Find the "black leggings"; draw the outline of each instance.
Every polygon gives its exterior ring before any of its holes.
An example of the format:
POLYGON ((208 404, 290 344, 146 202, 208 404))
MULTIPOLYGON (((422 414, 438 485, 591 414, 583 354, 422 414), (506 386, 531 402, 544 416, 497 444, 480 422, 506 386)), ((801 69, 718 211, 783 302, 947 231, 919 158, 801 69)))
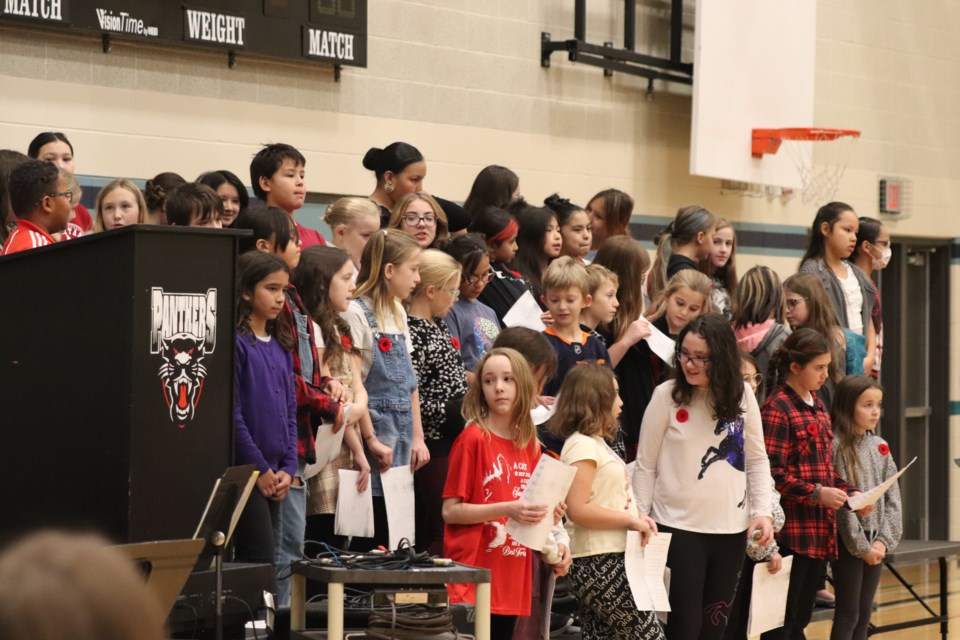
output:
POLYGON ((237 525, 234 536, 234 543, 235 561, 240 562, 248 562, 275 565, 275 548, 274 529, 279 511, 279 502, 267 498, 260 492, 259 487, 255 486, 248 499, 237 525))
POLYGON ((517 617, 505 615, 490 614, 490 637, 496 639, 507 639, 512 638, 517 617))
POLYGON ((677 529, 663 525, 657 525, 660 531, 672 534, 667 563, 671 570, 670 609, 665 637, 669 640, 720 640, 726 627, 729 611, 734 599, 739 575, 745 557, 746 531, 730 534, 704 534, 677 529))
POLYGON ((724 640, 747 640, 747 627, 749 619, 749 609, 752 591, 753 573, 757 562, 745 556, 734 602, 730 609, 727 626, 723 635, 724 640))
POLYGON ((578 600, 582 640, 662 640, 664 635, 654 612, 638 610, 626 577, 624 553, 610 553, 575 558, 569 573, 570 585, 578 600))
MULTIPOLYGON (((788 590, 784 626, 762 634, 761 640, 806 640, 804 631, 809 622, 814 608, 816 595, 826 560, 816 559, 800 554, 793 554, 792 566, 788 590)), ((793 553, 789 550, 781 547, 780 553, 785 557, 793 553)))
POLYGON ((866 640, 872 611, 873 600, 881 578, 883 564, 868 565, 860 558, 850 555, 841 539, 838 544, 839 550, 839 559, 833 563, 833 574, 836 603, 835 615, 830 638, 834 640, 866 640))

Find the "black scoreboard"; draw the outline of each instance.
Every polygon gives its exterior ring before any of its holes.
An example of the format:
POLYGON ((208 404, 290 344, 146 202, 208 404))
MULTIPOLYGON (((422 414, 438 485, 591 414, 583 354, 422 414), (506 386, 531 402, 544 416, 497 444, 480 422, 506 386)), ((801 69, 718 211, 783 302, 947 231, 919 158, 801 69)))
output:
POLYGON ((79 33, 216 49, 238 54, 245 52, 255 55, 320 61, 340 65, 367 67, 367 0, 192 0, 185 2, 166 0, 0 0, 0 21, 44 28, 48 27, 79 33))

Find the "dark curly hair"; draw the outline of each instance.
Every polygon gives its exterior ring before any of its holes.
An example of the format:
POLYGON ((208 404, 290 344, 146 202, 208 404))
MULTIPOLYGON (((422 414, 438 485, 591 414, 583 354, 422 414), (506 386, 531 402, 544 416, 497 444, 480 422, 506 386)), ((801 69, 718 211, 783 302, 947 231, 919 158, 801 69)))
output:
POLYGON ((727 320, 721 314, 709 313, 698 317, 681 330, 677 340, 676 355, 679 363, 674 369, 675 385, 672 392, 672 400, 678 405, 688 405, 693 397, 694 387, 690 385, 679 362, 680 351, 686 336, 692 333, 705 340, 709 349, 709 366, 708 375, 711 398, 714 412, 718 420, 727 421, 733 420, 743 412, 741 406, 745 390, 741 372, 741 358, 735 335, 727 320))

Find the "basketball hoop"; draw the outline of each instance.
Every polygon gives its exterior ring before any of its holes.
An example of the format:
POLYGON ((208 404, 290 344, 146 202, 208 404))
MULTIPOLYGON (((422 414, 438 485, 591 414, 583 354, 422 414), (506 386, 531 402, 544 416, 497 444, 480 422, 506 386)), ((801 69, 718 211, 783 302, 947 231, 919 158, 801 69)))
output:
POLYGON ((860 131, 844 129, 804 128, 784 128, 780 129, 752 129, 752 157, 761 159, 764 154, 776 154, 783 142, 802 180, 802 200, 804 204, 822 205, 833 199, 851 156, 855 141, 860 137, 860 131), (816 145, 818 163, 813 163, 814 143, 823 143, 816 145))

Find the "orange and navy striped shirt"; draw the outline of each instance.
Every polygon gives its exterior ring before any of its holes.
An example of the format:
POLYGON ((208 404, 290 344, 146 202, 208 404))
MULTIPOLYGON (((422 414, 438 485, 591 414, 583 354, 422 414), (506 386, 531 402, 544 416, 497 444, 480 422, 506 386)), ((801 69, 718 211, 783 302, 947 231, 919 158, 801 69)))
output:
POLYGON ((24 219, 18 219, 16 228, 11 233, 4 244, 0 255, 9 255, 17 252, 54 244, 54 239, 45 231, 36 225, 29 221, 24 219))

